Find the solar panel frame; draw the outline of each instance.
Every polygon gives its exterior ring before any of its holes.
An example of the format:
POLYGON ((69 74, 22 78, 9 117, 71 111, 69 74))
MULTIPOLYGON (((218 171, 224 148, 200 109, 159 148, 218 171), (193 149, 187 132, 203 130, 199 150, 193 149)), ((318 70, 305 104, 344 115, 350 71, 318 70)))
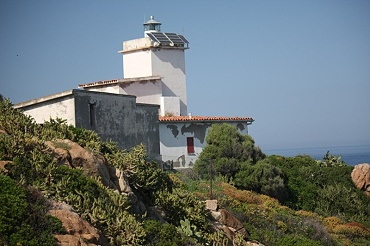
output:
POLYGON ((150 32, 146 33, 147 35, 152 41, 160 43, 158 39, 155 39, 157 38, 153 35, 151 34, 153 33, 148 33, 150 32))
POLYGON ((158 40, 159 43, 164 44, 171 44, 171 40, 169 39, 168 38, 165 34, 164 36, 164 33, 158 32, 152 32, 154 33, 150 33, 158 40))
POLYGON ((182 35, 177 35, 184 43, 189 44, 189 41, 182 35))

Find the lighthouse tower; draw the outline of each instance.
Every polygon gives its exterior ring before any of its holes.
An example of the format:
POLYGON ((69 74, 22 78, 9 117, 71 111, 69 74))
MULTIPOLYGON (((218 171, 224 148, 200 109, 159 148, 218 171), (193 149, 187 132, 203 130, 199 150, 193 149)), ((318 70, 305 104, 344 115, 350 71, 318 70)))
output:
POLYGON ((144 23, 144 37, 123 42, 123 50, 118 52, 123 54, 123 83, 120 84, 120 94, 128 94, 137 96, 137 103, 147 103, 160 105, 160 116, 171 115, 187 115, 186 75, 185 72, 185 50, 188 49, 188 41, 181 35, 173 33, 165 33, 161 32, 161 23, 156 21, 152 15, 149 21, 144 23))

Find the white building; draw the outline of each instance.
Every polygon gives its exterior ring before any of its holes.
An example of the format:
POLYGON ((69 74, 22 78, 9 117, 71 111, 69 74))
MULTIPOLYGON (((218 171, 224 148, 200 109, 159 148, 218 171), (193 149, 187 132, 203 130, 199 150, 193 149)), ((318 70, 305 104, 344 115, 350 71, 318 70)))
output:
POLYGON ((137 96, 137 102, 160 105, 159 120, 160 144, 160 152, 163 162, 167 163, 175 168, 182 168, 191 167, 195 162, 203 148, 206 144, 205 139, 209 128, 212 124, 225 122, 236 126, 243 134, 248 134, 248 127, 254 120, 248 117, 218 117, 188 116, 187 111, 186 76, 185 69, 185 51, 188 47, 189 42, 181 35, 173 33, 165 33, 161 32, 161 22, 155 21, 152 16, 144 25, 144 37, 123 42, 123 50, 118 52, 123 55, 123 72, 124 78, 120 80, 102 81, 88 84, 78 85, 81 89, 132 95, 137 96))
MULTIPOLYGON (((159 105, 158 117, 156 123, 152 120, 145 120, 146 124, 135 123, 147 129, 142 129, 141 132, 155 133, 155 129, 159 129, 160 155, 163 162, 175 168, 187 168, 193 165, 206 143, 205 138, 211 125, 217 123, 228 123, 236 126, 243 134, 248 134, 248 126, 254 121, 250 117, 222 117, 192 116, 187 113, 186 76, 185 69, 185 50, 189 48, 189 43, 184 36, 178 34, 161 32, 161 23, 156 21, 151 17, 149 21, 144 23, 144 37, 123 42, 123 48, 120 52, 123 56, 123 79, 101 81, 79 85, 79 87, 87 92, 90 91, 92 96, 97 97, 99 92, 107 95, 118 94, 136 97, 137 105, 159 105)), ((34 99, 35 104, 29 103, 23 109, 30 115, 37 118, 39 114, 46 114, 42 110, 48 107, 49 101, 42 104, 37 104, 38 99, 34 99)), ((120 119, 130 116, 115 114, 124 111, 105 107, 105 110, 115 112, 110 119, 103 119, 120 123, 120 119)), ((110 131, 101 126, 101 136, 109 136, 110 131)), ((60 112, 55 112, 49 116, 63 118, 64 114, 60 112)), ((86 115, 91 115, 91 105, 96 105, 90 103, 89 109, 86 105, 86 115)), ((105 105, 106 95, 104 100, 99 101, 99 105, 105 105)), ((118 128, 124 131, 132 132, 126 127, 118 128)), ((147 111, 146 115, 151 115, 149 107, 145 106, 147 111)), ((125 136, 127 132, 121 132, 117 135, 125 136)), ((117 141, 125 141, 123 137, 119 137, 117 141)), ((140 136, 148 142, 152 143, 147 138, 140 136)), ((21 104, 15 107, 22 108, 21 104)), ((122 147, 128 144, 121 143, 122 147)), ((132 125, 133 129, 138 128, 132 125)), ((151 153, 153 157, 156 153, 151 153)))

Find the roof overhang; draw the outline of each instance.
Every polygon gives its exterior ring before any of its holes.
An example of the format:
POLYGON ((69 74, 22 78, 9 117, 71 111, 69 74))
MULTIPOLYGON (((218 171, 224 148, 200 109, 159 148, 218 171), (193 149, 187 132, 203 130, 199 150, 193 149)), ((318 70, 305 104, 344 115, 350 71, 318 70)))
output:
POLYGON ((149 76, 145 77, 127 78, 123 79, 105 80, 94 82, 89 83, 85 84, 80 84, 79 83, 78 88, 85 88, 98 87, 105 86, 109 85, 110 86, 114 85, 127 84, 139 82, 155 82, 160 80, 163 78, 160 76, 149 76))

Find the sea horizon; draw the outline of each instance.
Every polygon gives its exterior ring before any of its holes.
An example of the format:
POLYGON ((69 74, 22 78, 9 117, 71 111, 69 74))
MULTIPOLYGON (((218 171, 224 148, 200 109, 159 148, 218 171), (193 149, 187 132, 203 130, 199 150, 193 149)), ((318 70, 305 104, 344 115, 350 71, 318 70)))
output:
POLYGON ((352 166, 363 163, 370 163, 370 145, 350 145, 348 146, 330 146, 316 147, 284 148, 263 150, 264 153, 268 155, 279 155, 287 157, 293 157, 299 155, 308 155, 317 160, 322 160, 328 150, 332 155, 337 156, 341 155, 343 161, 352 166))

